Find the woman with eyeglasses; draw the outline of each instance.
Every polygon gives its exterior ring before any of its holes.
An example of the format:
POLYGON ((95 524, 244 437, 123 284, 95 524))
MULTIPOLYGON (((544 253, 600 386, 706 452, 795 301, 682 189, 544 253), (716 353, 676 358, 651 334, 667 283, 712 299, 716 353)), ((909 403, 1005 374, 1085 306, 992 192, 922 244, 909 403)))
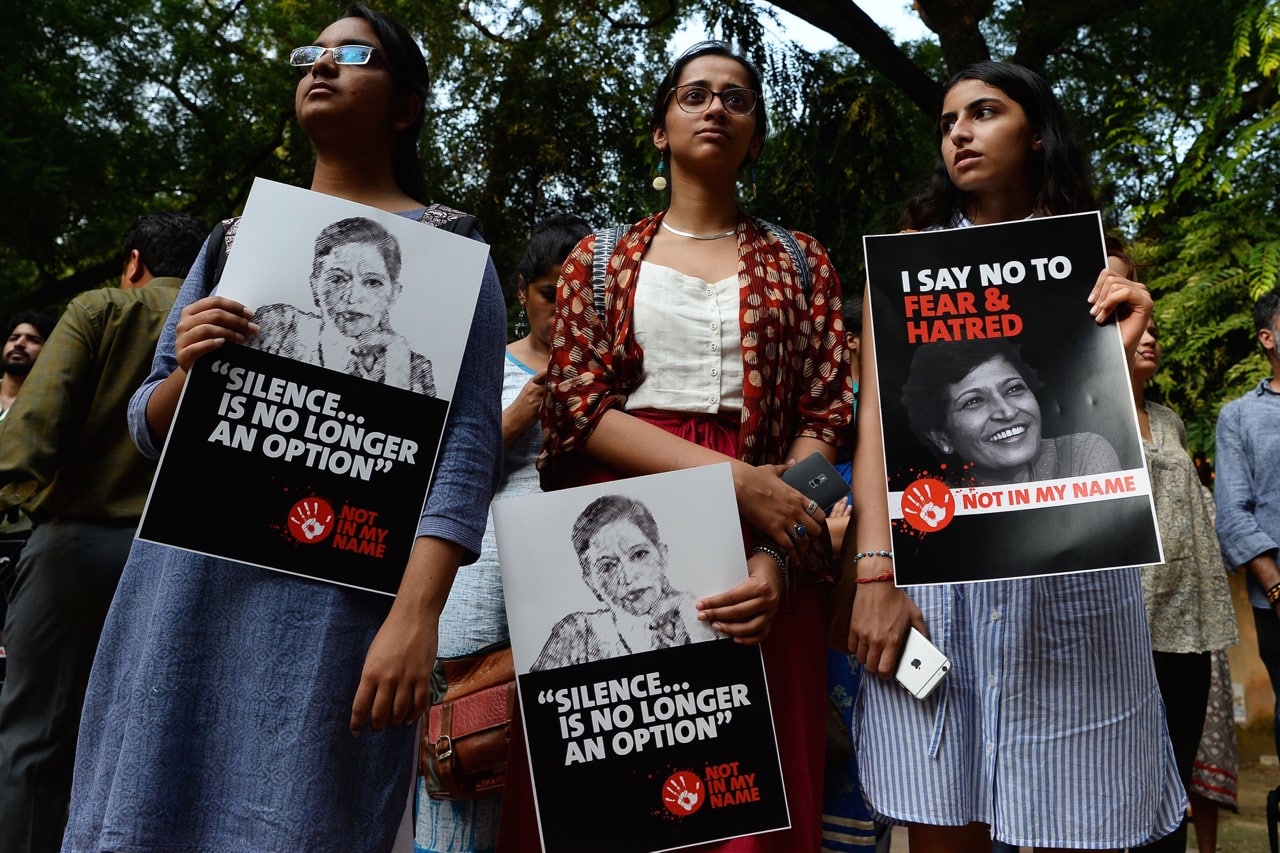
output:
MULTIPOLYGON (((581 242, 564 264, 558 286, 543 420, 546 439, 540 465, 545 489, 725 462, 731 464, 749 577, 734 588, 698 601, 699 618, 738 643, 762 645, 793 829, 722 843, 716 850, 817 850, 825 736, 824 600, 817 573, 829 566, 830 552, 822 509, 780 480, 783 464, 817 451, 830 458, 851 417, 852 391, 847 370, 837 277, 822 246, 805 234, 792 235, 748 215, 737 202, 738 179, 759 155, 768 129, 760 76, 753 65, 721 43, 703 43, 682 54, 658 87, 650 120, 659 162, 658 190, 670 186, 670 205, 627 229, 618 240, 600 284, 604 313, 597 313, 593 275, 594 235, 581 242)), ((532 795, 522 739, 515 730, 498 850, 536 850, 532 795)))
MULTIPOLYGON (((387 851, 396 840, 414 774, 414 723, 428 706, 438 617, 457 567, 477 555, 501 454, 500 408, 505 317, 499 283, 491 265, 486 270, 461 368, 468 381, 458 383, 416 540, 395 599, 142 542, 133 547, 103 633, 84 709, 65 850, 198 851, 221 853, 232 850, 387 851)), ((384 14, 356 4, 321 32, 314 45, 290 54, 299 71, 294 110, 317 155, 310 189, 418 219, 424 214, 425 183, 415 155, 427 91, 426 62, 406 30, 384 14)), ((210 292, 203 253, 192 268, 159 343, 152 375, 131 400, 130 426, 143 453, 158 454, 188 369, 226 342, 243 342, 258 330, 243 306, 210 292)), ((199 480, 221 472, 192 470, 191 524, 221 524, 234 537, 236 508, 201 504, 199 480)))

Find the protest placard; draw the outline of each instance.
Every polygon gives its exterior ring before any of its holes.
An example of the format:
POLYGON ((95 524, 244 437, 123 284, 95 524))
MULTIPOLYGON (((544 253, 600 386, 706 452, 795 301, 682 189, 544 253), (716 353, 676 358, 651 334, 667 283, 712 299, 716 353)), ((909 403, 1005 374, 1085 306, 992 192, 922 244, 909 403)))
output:
POLYGON ((1039 576, 1160 562, 1161 552, 1125 356, 1116 324, 1096 325, 1086 300, 1107 260, 1099 214, 1088 213, 975 227, 864 237, 872 318, 897 584, 922 584, 1039 576))
POLYGON ((393 595, 412 546, 471 324, 488 251, 484 244, 350 201, 258 179, 246 204, 217 292, 247 305, 262 329, 244 345, 226 344, 196 361, 186 381, 140 525, 139 538, 249 564, 393 595))
POLYGON ((696 599, 737 586, 747 574, 730 466, 723 464, 499 501, 493 508, 518 687, 543 849, 549 853, 608 850, 634 853, 667 850, 790 826, 760 650, 724 639, 696 617, 696 599))

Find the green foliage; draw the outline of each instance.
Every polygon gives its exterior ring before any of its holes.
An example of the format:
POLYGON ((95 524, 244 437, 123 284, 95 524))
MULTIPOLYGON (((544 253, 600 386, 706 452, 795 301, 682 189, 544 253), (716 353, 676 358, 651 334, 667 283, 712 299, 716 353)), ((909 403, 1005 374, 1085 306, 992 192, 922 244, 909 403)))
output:
POLYGON ((1280 223, 1257 218, 1261 200, 1258 196, 1242 196, 1224 201, 1181 220, 1162 243, 1141 245, 1134 250, 1137 258, 1150 264, 1149 286, 1157 300, 1156 313, 1165 361, 1154 382, 1158 395, 1183 416, 1192 448, 1212 457, 1216 417, 1224 404, 1246 392, 1271 371, 1258 344, 1251 314, 1255 300, 1280 281, 1280 223))
MULTIPOLYGON (((533 224, 554 211, 577 211, 598 225, 635 219, 666 203, 649 185, 656 161, 650 129, 650 94, 671 61, 670 44, 700 28, 745 47, 765 74, 772 134, 756 170, 757 197, 743 202, 753 213, 814 234, 826 244, 848 290, 861 282, 861 235, 895 230, 905 203, 937 156, 932 120, 903 95, 883 54, 858 56, 842 48, 817 57, 777 38, 776 7, 761 0, 468 0, 387 0, 378 4, 404 22, 426 48, 433 84, 421 154, 431 197, 480 215, 500 272, 509 274, 533 224)), ((118 276, 117 240, 137 213, 178 208, 212 222, 237 211, 255 175, 306 186, 312 165, 312 150, 292 119, 296 74, 281 60, 288 48, 310 42, 341 6, 328 0, 45 0, 13 18, 11 40, 23 46, 0 97, 0 152, 14 190, 0 213, 0 316, 20 306, 50 306, 118 276)), ((1046 72, 1095 152, 1110 221, 1120 225, 1151 274, 1165 336, 1166 365, 1157 387, 1188 421, 1197 448, 1209 448, 1217 409, 1264 372, 1247 314, 1256 290, 1276 280, 1280 149, 1277 73, 1280 69, 1280 0, 1127 0, 1095 7, 1014 0, 947 0, 953 39, 972 21, 997 56, 1017 55, 1046 72)), ((945 78, 943 44, 927 41, 902 48, 900 57, 936 81, 945 78)), ((829 12, 829 0, 789 0, 793 11, 829 12)))

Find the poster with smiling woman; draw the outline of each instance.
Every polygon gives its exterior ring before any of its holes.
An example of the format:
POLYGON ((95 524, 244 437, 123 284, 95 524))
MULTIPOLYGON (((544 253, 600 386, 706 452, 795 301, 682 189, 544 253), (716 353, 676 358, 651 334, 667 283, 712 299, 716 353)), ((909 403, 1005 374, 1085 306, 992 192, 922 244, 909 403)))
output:
POLYGON ((141 522, 139 538, 270 569, 394 595, 412 546, 456 383, 488 256, 486 244, 424 224, 422 210, 400 216, 331 196, 258 179, 240 218, 230 227, 226 260, 215 293, 246 305, 260 329, 242 344, 228 343, 196 361, 184 387, 141 522), (207 471, 197 489, 206 512, 192 514, 190 471, 207 471))
POLYGON ((1096 325, 1086 300, 1107 258, 1099 214, 1087 213, 957 229, 864 237, 893 538, 895 578, 898 585, 977 581, 1071 573, 1161 562, 1161 551, 1124 350, 1116 324, 1096 325))
POLYGON ((544 851, 660 851, 785 828, 790 824, 760 647, 737 644, 698 618, 697 600, 733 587, 746 578, 746 561, 730 466, 726 463, 496 501, 493 510, 523 725, 544 851))

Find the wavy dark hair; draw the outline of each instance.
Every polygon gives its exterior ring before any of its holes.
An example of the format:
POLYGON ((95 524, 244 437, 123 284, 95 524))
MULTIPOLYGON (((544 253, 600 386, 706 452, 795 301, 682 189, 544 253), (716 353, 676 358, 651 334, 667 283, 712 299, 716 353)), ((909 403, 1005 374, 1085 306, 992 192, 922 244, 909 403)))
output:
POLYGON ((35 310, 22 310, 9 317, 4 327, 3 338, 0 343, 6 342, 19 325, 26 324, 33 326, 43 339, 47 340, 55 327, 57 319, 50 315, 35 310))
MULTIPOLYGON (((977 80, 1000 90, 1021 106, 1032 128, 1042 139, 1042 149, 1034 153, 1034 184, 1033 211, 1038 215, 1060 215, 1098 209, 1088 157, 1059 101, 1046 81, 1034 71, 1011 63, 985 61, 969 66, 947 80, 942 97, 963 80, 977 80)), ((950 227, 967 209, 968 200, 952 181, 940 155, 925 189, 909 202, 905 220, 909 228, 950 227)))
POLYGON ((580 216, 568 213, 551 215, 533 227, 529 242, 516 268, 515 289, 522 291, 526 289, 529 283, 554 270, 558 271, 569 254, 579 241, 592 231, 591 226, 580 216))
POLYGON ((398 284, 402 261, 398 240, 379 223, 363 217, 352 217, 329 224, 319 232, 315 242, 311 280, 313 284, 319 278, 325 258, 337 248, 352 244, 367 244, 376 248, 385 263, 392 285, 398 284))
POLYGON ((403 193, 425 204, 427 199, 426 182, 418 155, 419 139, 424 122, 429 92, 429 72, 421 49, 406 29, 393 18, 362 3, 355 3, 346 8, 338 19, 357 17, 364 19, 370 24, 383 48, 381 54, 390 75, 400 94, 417 96, 421 107, 413 123, 402 131, 396 142, 393 157, 393 166, 396 183, 403 193))
POLYGON ((640 501, 624 495, 605 495, 595 500, 580 513, 572 528, 571 538, 575 552, 581 561, 590 545, 592 538, 609 523, 622 519, 630 521, 656 546, 661 546, 662 542, 656 522, 646 505, 640 501))

